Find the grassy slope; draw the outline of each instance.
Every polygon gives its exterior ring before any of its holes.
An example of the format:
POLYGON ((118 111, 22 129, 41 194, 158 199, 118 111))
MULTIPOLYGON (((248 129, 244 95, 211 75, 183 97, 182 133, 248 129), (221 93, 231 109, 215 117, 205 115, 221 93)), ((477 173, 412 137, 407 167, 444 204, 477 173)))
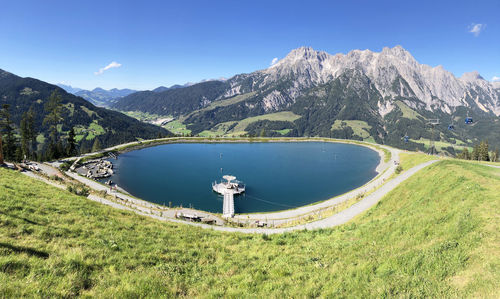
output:
POLYGON ((14 297, 25 295, 47 297, 58 295, 93 295, 121 297, 152 296, 244 296, 261 297, 316 296, 381 297, 386 296, 447 297, 494 296, 500 292, 500 254, 497 247, 500 242, 500 199, 500 170, 456 161, 443 161, 420 172, 388 195, 375 207, 349 224, 334 229, 269 236, 220 233, 177 224, 163 223, 126 212, 111 209, 29 179, 19 174, 0 169, 0 292, 1 296, 14 297))
MULTIPOLYGON (((449 146, 454 147, 456 151, 462 151, 464 148, 463 142, 459 140, 457 140, 457 144, 453 144, 448 142, 435 140, 435 146, 438 151, 442 151, 444 149, 442 148, 451 147, 449 146)), ((429 146, 429 139, 421 138, 418 140, 410 139, 412 142, 424 144, 424 145, 428 150, 429 146)), ((467 146, 467 147, 471 152, 472 148, 473 147, 467 146)))
POLYGON ((165 118, 165 116, 163 116, 155 114, 151 114, 146 112, 138 111, 118 111, 126 115, 137 119, 145 122, 152 121, 161 118, 165 118))
POLYGON ((410 119, 418 119, 418 117, 424 118, 420 114, 416 112, 404 103, 400 101, 396 101, 395 103, 400 109, 403 114, 403 117, 410 119))
POLYGON ((172 132, 176 134, 190 134, 191 132, 191 130, 187 129, 185 124, 184 124, 178 120, 174 120, 172 121, 171 121, 164 126, 163 127, 172 132))
POLYGON ((235 96, 231 98, 226 99, 212 102, 208 107, 200 109, 199 111, 211 110, 216 108, 219 107, 223 107, 235 104, 244 101, 249 98, 256 94, 256 92, 252 92, 248 93, 235 96))
POLYGON ((372 127, 366 123, 368 122, 357 120, 335 120, 334 124, 332 125, 331 130, 337 130, 342 129, 342 123, 346 123, 346 126, 351 127, 354 133, 354 135, 356 135, 364 139, 368 139, 370 136, 369 131, 372 127))
POLYGON ((292 122, 296 120, 302 116, 297 115, 292 112, 288 111, 283 111, 281 112, 271 113, 248 118, 238 121, 235 127, 229 131, 226 131, 227 127, 235 123, 235 121, 226 122, 217 125, 214 130, 206 130, 198 134, 203 137, 216 136, 226 135, 231 136, 238 136, 246 134, 246 130, 247 126, 254 122, 262 120, 279 121, 288 121, 292 122))
POLYGON ((244 119, 238 122, 238 125, 231 131, 236 132, 241 132, 245 130, 248 125, 252 123, 260 120, 283 121, 288 121, 292 122, 296 120, 302 116, 297 115, 292 112, 288 111, 281 111, 283 112, 279 112, 262 115, 257 116, 244 119))
POLYGON ((402 152, 399 154, 400 162, 400 166, 401 166, 403 170, 407 170, 413 167, 428 161, 435 160, 437 159, 436 156, 424 154, 425 153, 407 152, 402 152))

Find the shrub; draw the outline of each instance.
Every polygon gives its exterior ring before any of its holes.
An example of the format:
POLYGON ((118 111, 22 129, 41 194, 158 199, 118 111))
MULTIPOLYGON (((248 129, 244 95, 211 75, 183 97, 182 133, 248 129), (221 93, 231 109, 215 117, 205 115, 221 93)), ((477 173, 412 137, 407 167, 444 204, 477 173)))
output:
POLYGON ((68 171, 72 164, 69 162, 65 162, 63 163, 58 167, 63 171, 68 171))
POLYGON ((76 184, 72 185, 68 185, 67 190, 68 191, 74 194, 81 196, 87 197, 90 193, 90 189, 83 184, 76 184))
POLYGON ((50 176, 51 181, 52 180, 58 181, 62 181, 64 180, 60 177, 56 175, 54 175, 50 176))
POLYGON ((396 174, 398 174, 402 172, 403 171, 403 167, 402 169, 401 164, 400 166, 399 164, 395 170, 396 174))

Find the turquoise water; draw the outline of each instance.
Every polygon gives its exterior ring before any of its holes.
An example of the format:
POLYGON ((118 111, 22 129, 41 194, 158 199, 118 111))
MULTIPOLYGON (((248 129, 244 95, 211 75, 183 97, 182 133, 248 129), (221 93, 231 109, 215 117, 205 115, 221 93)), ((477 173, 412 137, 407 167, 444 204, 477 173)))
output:
POLYGON ((337 143, 309 142, 297 142, 295 143, 262 143, 170 144, 146 148, 125 153, 119 156, 117 160, 111 160, 115 165, 115 174, 111 179, 133 195, 154 203, 176 206, 190 207, 211 212, 222 212, 222 197, 211 190, 212 181, 220 181, 222 175, 230 174, 235 176, 246 184, 246 194, 235 197, 235 209, 237 213, 244 213, 274 211, 293 208, 328 199, 361 186, 376 176, 375 169, 381 159, 375 151, 361 146, 337 143))

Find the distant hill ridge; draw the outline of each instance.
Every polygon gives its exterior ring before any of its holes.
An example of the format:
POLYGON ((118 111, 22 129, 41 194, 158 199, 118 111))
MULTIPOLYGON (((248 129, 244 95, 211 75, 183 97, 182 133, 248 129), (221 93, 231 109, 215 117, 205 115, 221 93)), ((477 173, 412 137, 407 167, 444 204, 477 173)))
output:
MULTIPOLYGON (((97 87, 92 90, 87 90, 70 86, 71 85, 60 84, 56 84, 67 92, 81 97, 85 99, 95 105, 101 107, 108 107, 117 102, 121 98, 139 91, 136 90, 128 89, 119 89, 115 88, 107 90, 99 87, 97 87)), ((172 89, 182 88, 190 84, 182 85, 177 84, 170 87, 161 86, 156 88, 151 91, 156 92, 162 92, 167 90, 172 89)))
MULTIPOLYGON (((40 135, 39 140, 45 139, 48 135, 48 127, 43 122, 46 112, 44 107, 51 93, 55 90, 61 96, 63 108, 60 132, 64 140, 69 130, 74 126, 77 136, 77 140, 81 146, 89 150, 96 137, 100 139, 101 146, 106 147, 136 140, 140 138, 146 139, 172 135, 169 131, 153 125, 144 123, 118 112, 95 106, 82 98, 69 93, 57 86, 32 78, 23 78, 0 69, 0 107, 4 104, 10 104, 10 112, 14 125, 19 129, 22 114, 33 107, 36 116, 35 125, 40 135)), ((38 148, 43 149, 45 143, 41 142, 38 148)))

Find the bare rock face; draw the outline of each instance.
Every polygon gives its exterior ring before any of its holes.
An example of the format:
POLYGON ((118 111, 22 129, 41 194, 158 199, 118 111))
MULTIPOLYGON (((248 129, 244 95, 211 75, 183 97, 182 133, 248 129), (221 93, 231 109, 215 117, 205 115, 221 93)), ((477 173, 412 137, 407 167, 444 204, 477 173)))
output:
MULTIPOLYGON (((438 109, 449 114, 458 106, 470 106, 475 104, 478 108, 486 112, 491 112, 498 116, 500 115, 500 82, 489 82, 485 80, 476 72, 467 73, 458 78, 440 66, 432 67, 428 65, 418 63, 412 55, 401 46, 396 46, 392 48, 385 48, 380 52, 375 52, 368 50, 354 50, 346 54, 340 54, 332 55, 322 51, 317 51, 309 47, 303 47, 293 50, 285 57, 267 69, 255 72, 248 75, 262 78, 251 88, 265 90, 272 87, 278 82, 289 81, 288 88, 266 97, 264 105, 266 109, 275 110, 289 101, 293 102, 302 91, 311 87, 326 83, 353 69, 360 71, 370 79, 382 97, 394 98, 398 96, 416 99, 426 104, 425 109, 432 111, 438 109)), ((387 114, 392 104, 384 104, 384 108, 379 109, 381 114, 387 114)), ((239 91, 236 81, 229 94, 236 95, 239 91)))

